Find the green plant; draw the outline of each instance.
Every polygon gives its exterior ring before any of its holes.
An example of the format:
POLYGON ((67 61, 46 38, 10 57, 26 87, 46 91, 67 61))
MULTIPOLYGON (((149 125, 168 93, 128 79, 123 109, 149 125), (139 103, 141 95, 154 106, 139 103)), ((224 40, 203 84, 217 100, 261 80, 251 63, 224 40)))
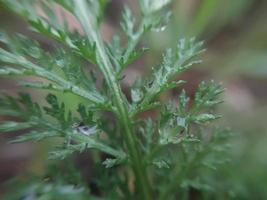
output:
MULTIPOLYGON (((189 99, 184 90, 176 97, 176 101, 166 103, 157 101, 159 94, 186 83, 181 80, 174 80, 177 75, 191 68, 193 64, 201 62, 193 58, 202 52, 202 42, 197 42, 193 39, 181 39, 175 48, 166 50, 160 65, 153 69, 151 76, 145 80, 137 80, 131 89, 131 100, 127 99, 121 89, 122 71, 131 63, 145 52, 145 48, 137 48, 138 43, 143 34, 153 29, 162 30, 170 15, 165 11, 171 1, 140 0, 141 18, 138 27, 130 10, 126 7, 123 14, 122 28, 128 42, 122 43, 118 34, 110 43, 105 43, 100 36, 99 26, 103 16, 103 10, 107 2, 103 0, 95 1, 78 0, 73 1, 51 0, 37 2, 29 0, 20 2, 10 1, 3 1, 6 6, 27 19, 32 30, 44 36, 51 38, 56 42, 50 51, 45 50, 41 43, 20 35, 12 36, 2 33, 0 39, 4 48, 0 48, 0 59, 3 66, 0 70, 0 74, 7 76, 31 76, 40 77, 39 81, 24 81, 19 83, 26 87, 49 90, 46 100, 48 105, 40 105, 32 100, 29 94, 21 93, 16 97, 2 94, 0 114, 4 116, 12 116, 16 120, 2 122, 0 126, 1 132, 27 130, 26 133, 16 138, 13 142, 38 141, 49 138, 61 138, 62 144, 49 154, 51 159, 66 159, 76 152, 83 152, 88 149, 94 149, 94 175, 90 178, 97 188, 87 187, 78 172, 72 169, 69 173, 78 178, 71 181, 63 175, 59 176, 52 170, 47 172, 53 179, 49 181, 38 181, 26 191, 36 199, 64 199, 73 195, 78 199, 164 199, 189 198, 193 190, 198 192, 204 198, 213 198, 216 194, 216 178, 207 176, 207 170, 227 161, 222 152, 229 147, 224 142, 229 131, 212 127, 209 123, 219 117, 212 112, 214 106, 221 102, 217 96, 224 90, 212 81, 208 83, 201 82, 193 99, 189 99), (70 32, 65 22, 59 23, 53 9, 56 3, 77 18, 83 29, 84 34, 70 32), (68 93, 80 97, 73 105, 78 105, 78 109, 68 108, 63 102, 59 101, 57 95, 68 93), (161 111, 158 116, 145 119, 139 117, 139 114, 154 109, 161 111), (90 62, 101 72, 103 77, 96 78, 95 72, 87 70, 90 62), (42 17, 35 11, 36 5, 46 14, 42 17), (75 184, 80 189, 70 188, 69 184, 75 184), (115 118, 106 117, 107 113, 115 118), (96 84, 97 78, 101 82, 96 84), (105 159, 100 155, 105 154, 105 159)), ((229 195, 225 190, 224 195, 229 195)))

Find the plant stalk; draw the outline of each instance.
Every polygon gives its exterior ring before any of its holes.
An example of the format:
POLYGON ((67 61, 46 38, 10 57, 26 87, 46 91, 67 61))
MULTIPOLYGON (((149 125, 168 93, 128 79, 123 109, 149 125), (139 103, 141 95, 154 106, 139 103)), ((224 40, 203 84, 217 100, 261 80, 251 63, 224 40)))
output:
POLYGON ((96 47, 96 51, 97 60, 99 67, 102 72, 107 83, 110 89, 112 94, 114 94, 114 98, 113 100, 117 110, 116 114, 124 130, 122 136, 127 146, 132 163, 131 163, 135 176, 136 180, 137 190, 141 193, 142 199, 147 200, 151 200, 150 184, 148 178, 147 172, 139 149, 137 144, 132 125, 131 119, 129 115, 127 103, 124 99, 125 99, 122 92, 117 80, 110 60, 106 53, 104 44, 100 36, 97 31, 94 31, 98 28, 94 23, 94 19, 90 18, 85 2, 80 0, 76 2, 76 11, 78 12, 77 16, 81 23, 87 35, 89 40, 95 42, 96 47))

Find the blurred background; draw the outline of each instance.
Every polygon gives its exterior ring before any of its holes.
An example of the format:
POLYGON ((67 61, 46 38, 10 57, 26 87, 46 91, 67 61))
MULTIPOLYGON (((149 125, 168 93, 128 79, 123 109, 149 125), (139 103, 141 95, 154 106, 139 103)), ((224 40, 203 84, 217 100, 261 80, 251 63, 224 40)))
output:
MULTIPOLYGON (((223 115, 222 124, 233 129, 234 135, 231 150, 232 161, 227 168, 220 171, 228 182, 234 183, 237 191, 248 199, 267 199, 267 151, 267 40, 267 0, 174 0, 172 6, 173 15, 170 22, 164 31, 157 30, 146 35, 140 45, 150 47, 150 51, 131 67, 125 71, 127 77, 123 83, 124 89, 127 93, 127 88, 132 84, 136 77, 148 72, 151 68, 160 62, 160 55, 165 48, 173 46, 179 38, 195 36, 199 40, 205 40, 206 51, 202 56, 204 62, 179 77, 188 81, 186 88, 189 94, 193 95, 195 89, 200 81, 213 79, 224 84, 226 90, 223 97, 225 102, 219 108, 218 112, 223 115)), ((38 145, 32 144, 8 144, 8 140, 16 133, 9 135, 0 135, 0 193, 4 191, 4 183, 13 177, 33 170, 37 174, 42 172, 44 163, 46 163, 47 145, 43 144, 38 145)), ((108 41, 119 28, 120 14, 123 8, 123 4, 128 4, 134 13, 138 14, 138 1, 122 0, 111 0, 106 9, 106 18, 102 26, 103 37, 108 41)), ((7 30, 11 33, 20 32, 32 36, 26 24, 22 19, 6 10, 0 3, 0 30, 7 30)), ((7 91, 12 94, 16 94, 17 88, 14 81, 0 78, 0 89, 7 91)), ((70 16, 69 22, 74 29, 80 28, 70 16)), ((51 41, 38 37, 49 47, 51 41)), ((176 96, 179 91, 175 90, 168 95, 176 96)), ((34 94, 40 99, 43 94, 34 94)))

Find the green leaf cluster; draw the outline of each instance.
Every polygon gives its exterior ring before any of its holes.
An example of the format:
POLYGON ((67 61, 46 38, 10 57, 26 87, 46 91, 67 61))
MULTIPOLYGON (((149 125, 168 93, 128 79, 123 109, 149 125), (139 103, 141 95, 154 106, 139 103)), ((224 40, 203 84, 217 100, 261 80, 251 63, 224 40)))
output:
POLYGON ((76 183, 82 190, 69 185, 61 179, 45 182, 39 181, 24 194, 37 199, 58 199, 73 195, 75 199, 166 199, 189 198, 193 190, 206 197, 216 197, 214 182, 206 177, 209 173, 228 160, 221 157, 228 148, 226 142, 229 131, 214 127, 211 123, 220 116, 214 113, 214 106, 221 102, 219 95, 223 90, 221 85, 212 82, 201 82, 193 98, 189 98, 184 89, 177 95, 174 102, 165 103, 158 100, 162 93, 181 86, 186 82, 175 77, 201 61, 196 58, 203 50, 203 42, 197 42, 194 38, 180 39, 175 47, 166 50, 159 65, 154 67, 150 76, 138 79, 131 87, 131 100, 127 99, 121 88, 121 81, 123 77, 123 70, 149 49, 145 47, 136 48, 142 36, 152 29, 163 30, 170 14, 166 12, 171 2, 167 0, 140 0, 141 18, 138 22, 133 16, 129 8, 125 7, 121 21, 122 35, 115 35, 112 41, 104 42, 101 36, 99 27, 104 17, 104 11, 107 1, 76 0, 12 1, 4 0, 6 7, 27 19, 31 31, 55 41, 48 51, 40 41, 20 34, 12 35, 1 33, 0 40, 1 44, 0 53, 1 68, 0 74, 9 77, 29 77, 24 81, 19 81, 20 85, 40 90, 44 89, 48 92, 43 102, 38 104, 29 94, 21 93, 16 97, 5 94, 0 95, 0 115, 9 119, 0 123, 0 132, 23 131, 22 135, 18 136, 13 142, 40 141, 48 138, 57 141, 57 146, 50 152, 49 158, 59 161, 63 159, 73 161, 73 154, 91 152, 93 159, 93 174, 88 184, 83 181, 76 183), (82 27, 82 32, 72 32, 65 21, 60 21, 55 12, 55 5, 60 7, 75 17, 82 27), (58 96, 71 94, 77 97, 71 108, 58 96), (139 115, 149 110, 158 110, 158 115, 140 119, 139 115), (33 77, 39 81, 29 81, 33 77), (42 10, 42 15, 35 10, 42 10), (41 194, 39 198, 35 194, 41 194))

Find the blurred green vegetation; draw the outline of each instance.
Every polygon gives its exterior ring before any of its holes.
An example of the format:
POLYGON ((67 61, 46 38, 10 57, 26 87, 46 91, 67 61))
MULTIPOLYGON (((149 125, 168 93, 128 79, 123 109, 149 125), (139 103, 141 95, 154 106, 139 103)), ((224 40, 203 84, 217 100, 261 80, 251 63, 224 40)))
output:
MULTIPOLYGON (((204 56, 204 61, 202 66, 198 67, 192 74, 187 76, 189 82, 196 79, 199 80, 199 76, 205 79, 211 78, 222 81, 226 88, 225 97, 225 103, 221 106, 220 111, 224 117, 222 123, 231 126, 235 133, 234 141, 231 148, 232 160, 229 166, 219 172, 221 179, 225 180, 225 186, 228 183, 235 184, 233 190, 238 194, 239 198, 246 199, 267 199, 267 192, 266 188, 267 182, 267 159, 266 155, 267 149, 267 127, 266 123, 267 103, 267 8, 267 2, 263 0, 237 0, 233 1, 229 0, 222 1, 218 0, 204 0, 200 1, 188 0, 178 0, 174 2, 174 8, 173 19, 165 32, 155 33, 148 37, 152 45, 160 51, 164 46, 168 46, 175 43, 178 37, 186 37, 195 36, 200 39, 205 40, 207 51, 204 56)), ((151 60, 153 60, 153 55, 151 55, 151 60)))
MULTIPOLYGON (((206 41, 207 51, 204 56, 204 64, 186 76, 189 82, 192 81, 211 78, 222 81, 226 88, 225 99, 225 103, 221 106, 220 111, 224 116, 224 121, 221 123, 231 127, 235 133, 231 149, 232 160, 227 168, 219 169, 218 178, 225 180, 225 185, 234 183, 233 196, 237 195, 243 199, 267 199, 267 191, 265 188, 267 184, 267 159, 266 155, 267 149, 267 128, 266 124, 267 100, 267 0, 174 0, 173 7, 173 17, 167 29, 163 32, 156 32, 149 35, 145 41, 153 49, 157 49, 147 55, 146 65, 150 66, 157 63, 156 59, 163 48, 170 46, 176 42, 178 38, 195 36, 198 38, 206 41)), ((117 0, 111 3, 109 7, 109 13, 115 12, 116 6, 126 2, 117 0)), ((0 11, 1 17, 1 26, 8 26, 17 20, 12 19, 8 24, 5 20, 7 16, 0 11)), ((71 102, 74 98, 66 98, 71 102)), ((194 85, 189 85, 192 89, 194 89, 194 85)), ((39 162, 40 158, 36 158, 39 162)))

